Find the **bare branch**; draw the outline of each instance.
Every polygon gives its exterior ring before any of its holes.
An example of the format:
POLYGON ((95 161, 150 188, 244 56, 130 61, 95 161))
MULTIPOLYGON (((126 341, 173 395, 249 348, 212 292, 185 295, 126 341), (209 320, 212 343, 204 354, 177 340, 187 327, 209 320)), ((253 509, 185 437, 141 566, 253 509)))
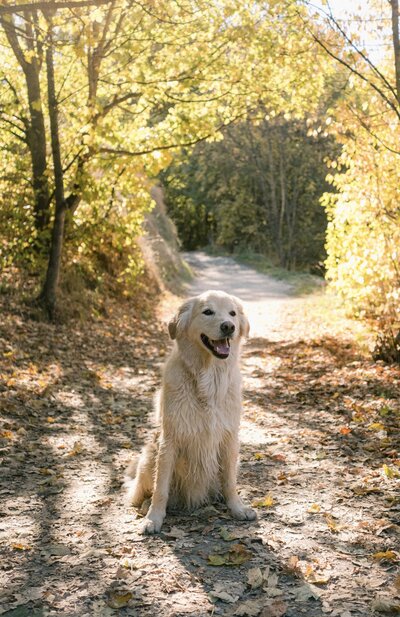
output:
POLYGON ((0 15, 3 14, 18 13, 22 11, 35 9, 34 10, 39 9, 45 11, 51 9, 51 10, 64 9, 71 9, 89 6, 99 6, 111 3, 114 0, 61 0, 52 2, 46 1, 28 2, 16 5, 0 5, 0 15))
POLYGON ((400 110, 387 96, 383 90, 347 62, 334 53, 312 32, 310 34, 317 44, 321 46, 325 51, 328 55, 337 61, 362 80, 375 90, 379 95, 388 105, 395 113, 400 120, 400 110))
POLYGON ((204 136, 187 142, 162 145, 144 150, 133 151, 122 149, 116 149, 104 147, 98 149, 101 154, 102 153, 120 156, 127 156, 132 157, 141 156, 155 152, 181 148, 190 147, 207 140, 218 132, 226 128, 241 118, 248 114, 247 110, 243 112, 227 123, 219 126, 215 130, 204 136))

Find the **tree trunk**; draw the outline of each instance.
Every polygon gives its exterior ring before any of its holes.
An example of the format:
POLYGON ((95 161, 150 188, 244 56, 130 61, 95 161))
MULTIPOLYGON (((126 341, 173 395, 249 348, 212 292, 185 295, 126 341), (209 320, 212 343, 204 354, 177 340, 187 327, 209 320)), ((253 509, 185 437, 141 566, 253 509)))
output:
POLYGON ((28 132, 28 145, 31 157, 34 197, 34 209, 35 225, 36 229, 39 233, 45 230, 49 224, 49 211, 50 199, 47 173, 46 146, 46 137, 45 126, 41 102, 41 92, 40 87, 39 74, 34 64, 28 64, 25 73, 28 96, 30 115, 30 126, 28 132))
POLYGON ((67 205, 64 196, 64 182, 59 137, 58 112, 58 105, 56 100, 54 70, 52 33, 50 25, 48 46, 46 52, 47 81, 48 85, 48 98, 51 138, 52 155, 54 168, 55 192, 55 217, 52 231, 50 251, 47 272, 41 296, 42 300, 49 315, 50 319, 54 319, 57 295, 57 289, 60 275, 62 252, 64 236, 65 220, 67 205))
POLYGON ((27 132, 27 142, 31 157, 34 198, 34 209, 35 227, 39 233, 46 229, 49 223, 50 194, 47 175, 46 146, 46 132, 43 111, 41 101, 40 72, 40 62, 37 56, 38 50, 35 46, 35 33, 32 12, 24 12, 26 40, 28 49, 33 54, 28 61, 25 56, 19 41, 16 28, 13 20, 1 19, 1 23, 4 29, 9 43, 24 74, 27 88, 30 121, 27 132))
POLYGON ((390 0, 392 15, 392 34, 394 55, 395 65, 396 87, 396 93, 398 102, 400 103, 400 51, 399 28, 399 4, 398 0, 390 0))

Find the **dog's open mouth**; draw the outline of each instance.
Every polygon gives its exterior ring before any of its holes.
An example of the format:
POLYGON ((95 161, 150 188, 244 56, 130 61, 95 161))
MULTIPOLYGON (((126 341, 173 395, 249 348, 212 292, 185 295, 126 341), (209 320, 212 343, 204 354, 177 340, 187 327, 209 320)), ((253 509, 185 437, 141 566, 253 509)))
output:
POLYGON ((201 339, 204 345, 212 352, 214 356, 220 359, 225 359, 229 356, 230 350, 230 338, 224 338, 216 340, 212 340, 208 338, 205 334, 201 334, 201 339))

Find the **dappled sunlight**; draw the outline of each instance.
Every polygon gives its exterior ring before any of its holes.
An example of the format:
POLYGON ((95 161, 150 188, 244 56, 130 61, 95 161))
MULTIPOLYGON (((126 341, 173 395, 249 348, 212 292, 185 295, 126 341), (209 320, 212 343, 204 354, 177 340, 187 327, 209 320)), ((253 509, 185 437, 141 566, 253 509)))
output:
POLYGON ((40 531, 40 521, 33 515, 29 513, 34 505, 32 501, 40 501, 32 496, 16 496, 14 494, 12 498, 2 498, 2 509, 1 530, 9 543, 22 553, 29 550, 34 546, 40 531))
POLYGON ((66 485, 60 499, 60 507, 70 512, 79 511, 85 518, 96 510, 96 502, 100 501, 108 495, 109 491, 110 478, 108 466, 93 461, 89 459, 80 463, 79 468, 79 472, 75 471, 71 477, 65 476, 66 485))

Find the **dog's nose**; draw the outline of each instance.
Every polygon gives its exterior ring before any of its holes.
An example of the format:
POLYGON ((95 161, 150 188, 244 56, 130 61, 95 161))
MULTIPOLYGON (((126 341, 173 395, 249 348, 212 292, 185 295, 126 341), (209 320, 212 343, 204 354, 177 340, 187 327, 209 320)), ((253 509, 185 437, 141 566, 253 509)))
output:
POLYGON ((232 335, 235 330, 235 326, 232 322, 228 321, 226 321, 222 323, 220 327, 221 331, 225 336, 229 336, 232 335))

